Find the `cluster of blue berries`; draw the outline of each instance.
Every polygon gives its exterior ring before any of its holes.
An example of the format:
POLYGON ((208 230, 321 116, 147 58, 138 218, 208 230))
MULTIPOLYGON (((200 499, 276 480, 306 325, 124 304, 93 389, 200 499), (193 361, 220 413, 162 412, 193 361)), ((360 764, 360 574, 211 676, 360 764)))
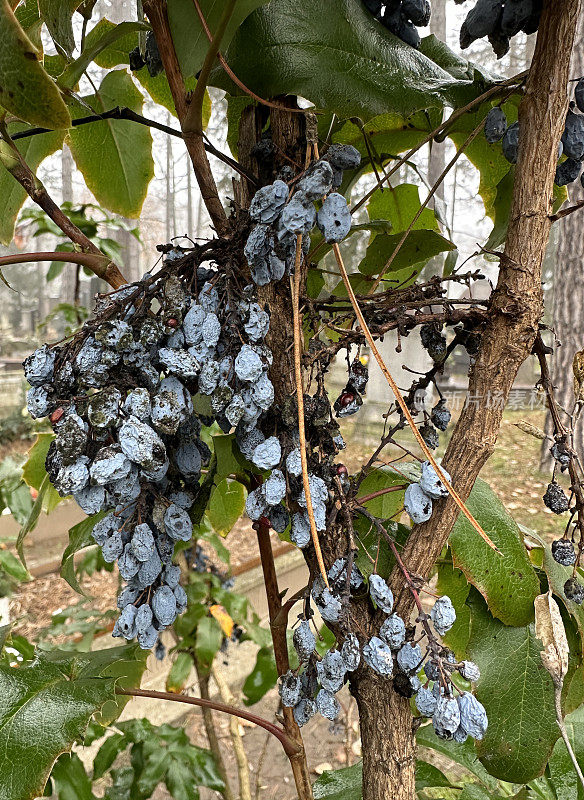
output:
POLYGON ((417 49, 420 45, 421 40, 416 26, 425 27, 430 24, 431 9, 429 0, 363 0, 365 6, 385 28, 407 44, 417 49))
MULTIPOLYGON (((584 112, 584 78, 580 78, 576 86, 575 93, 575 101, 571 103, 567 113, 564 130, 559 144, 558 155, 559 162, 557 166, 554 181, 557 186, 564 186, 574 182, 580 177, 584 187, 584 175, 581 175, 584 158, 584 114, 577 111, 584 112)), ((512 164, 517 164, 519 144, 519 122, 508 125, 506 115, 498 105, 489 110, 485 122, 484 133, 486 140, 490 143, 501 142, 503 155, 512 164)))
MULTIPOLYGON (((460 35, 460 45, 462 49, 466 49, 476 40, 487 37, 497 57, 501 58, 509 51, 511 38, 521 32, 531 34, 537 31, 543 4, 543 0, 478 0, 468 14, 461 28, 460 35)), ((466 0, 454 0, 459 4, 466 0)))
MULTIPOLYGON (((24 363, 25 375, 31 386, 27 400, 29 411, 34 418, 48 416, 56 435, 48 452, 46 467, 53 485, 62 496, 71 495, 88 515, 107 512, 96 524, 92 533, 107 562, 117 561, 121 577, 127 582, 117 600, 121 611, 113 635, 137 640, 145 650, 154 646, 161 632, 186 608, 187 596, 180 582, 180 567, 172 565, 175 543, 190 541, 194 527, 190 515, 200 489, 201 470, 209 464, 211 452, 201 437, 202 425, 209 426, 216 422, 225 433, 234 430, 242 451, 262 470, 276 466, 280 450, 256 428, 259 418, 273 403, 274 389, 267 375, 272 356, 263 340, 269 328, 269 316, 256 301, 252 283, 233 296, 227 271, 193 266, 193 256, 177 247, 168 252, 161 272, 99 299, 96 315, 64 346, 38 348, 24 363), (197 413, 192 402, 195 394, 204 400, 205 412, 197 413)), ((271 501, 279 496, 276 475, 269 484, 271 501)))
MULTIPOLYGON (((281 676, 279 688, 282 704, 293 709, 294 717, 301 727, 317 713, 330 720, 335 720, 340 712, 340 703, 335 696, 359 666, 370 669, 383 678, 392 679, 394 688, 405 697, 414 697, 419 713, 431 718, 438 736, 464 741, 468 735, 480 740, 487 728, 487 717, 483 707, 469 691, 458 695, 451 679, 452 671, 457 670, 467 681, 476 682, 480 676, 479 668, 471 661, 457 662, 452 653, 439 645, 435 638, 429 639, 426 655, 415 638, 415 628, 409 628, 403 618, 394 612, 394 596, 385 580, 375 572, 369 576, 368 587, 359 569, 353 563, 349 579, 347 559, 341 558, 335 561, 327 574, 329 585, 319 576, 313 582, 311 596, 325 623, 342 630, 342 643, 330 650, 321 659, 316 652, 316 637, 309 618, 303 616, 293 634, 293 642, 300 666, 281 676), (356 633, 347 629, 347 601, 351 592, 362 596, 365 592, 384 617, 377 634, 365 640, 356 633)), ((441 596, 423 622, 431 622, 435 632, 443 636, 454 624, 457 617, 449 597, 441 596)))
POLYGON ((279 179, 259 189, 254 196, 249 209, 250 217, 254 224, 246 242, 244 252, 249 264, 254 282, 260 287, 294 272, 298 236, 302 236, 302 253, 306 254, 310 245, 310 233, 317 226, 327 242, 339 242, 348 234, 351 226, 351 215, 344 196, 335 191, 342 184, 343 170, 359 168, 361 157, 357 149, 349 145, 332 144, 327 150, 323 157, 312 164, 297 182, 292 195, 287 184, 279 179), (319 203, 318 212, 315 203, 319 203))

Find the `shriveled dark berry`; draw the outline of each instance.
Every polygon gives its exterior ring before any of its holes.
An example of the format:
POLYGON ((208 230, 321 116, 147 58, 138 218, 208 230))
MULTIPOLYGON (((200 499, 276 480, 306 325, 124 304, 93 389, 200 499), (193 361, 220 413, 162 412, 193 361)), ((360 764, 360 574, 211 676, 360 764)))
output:
POLYGON ((553 542, 551 548, 552 556, 556 562, 564 566, 573 566, 576 562, 576 555, 573 543, 566 539, 560 539, 553 542))
POLYGON ((566 512, 569 508, 569 500, 560 486, 554 481, 549 484, 543 498, 544 505, 554 513, 559 515, 566 512))
POLYGON ((436 429, 433 425, 427 423, 419 427, 419 432, 427 446, 434 451, 439 445, 439 435, 436 429))
POLYGON ((434 361, 442 361, 446 352, 446 340, 438 327, 434 324, 429 323, 420 327, 420 337, 423 346, 434 361))
POLYGON ((436 428, 441 431, 446 431, 451 419, 451 414, 444 400, 442 400, 432 409, 431 416, 431 421, 436 428))
POLYGON ((567 580, 564 585, 564 592, 566 599, 570 600, 581 606, 584 601, 584 586, 573 577, 567 580))

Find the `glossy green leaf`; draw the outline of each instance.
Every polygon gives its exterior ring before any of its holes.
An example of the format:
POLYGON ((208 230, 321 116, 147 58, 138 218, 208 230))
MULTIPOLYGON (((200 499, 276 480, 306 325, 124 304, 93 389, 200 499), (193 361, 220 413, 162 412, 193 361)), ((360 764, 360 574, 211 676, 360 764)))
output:
POLYGON ((216 654, 221 646, 223 638, 223 634, 218 622, 212 616, 206 616, 200 620, 197 627, 195 653, 200 668, 204 673, 209 672, 216 654))
MULTIPOLYGON (((132 34, 138 31, 148 30, 149 26, 145 23, 126 21, 115 25, 106 19, 100 21, 90 33, 87 38, 82 52, 79 57, 68 66, 59 77, 59 84, 65 88, 70 89, 74 88, 91 62, 97 59, 101 54, 106 53, 114 56, 108 60, 120 63, 113 54, 117 52, 115 47, 121 47, 125 53, 125 49, 132 40, 132 34)), ((104 55, 103 64, 108 61, 104 55)))
POLYGON ((419 793, 424 788, 439 787, 452 787, 451 781, 446 777, 442 771, 432 764, 418 760, 416 763, 416 788, 419 793))
MULTIPOLYGON (((38 5, 38 0, 22 0, 14 11, 17 20, 24 31, 37 50, 42 51, 41 31, 43 23, 40 17, 38 5)), ((44 57, 46 69, 47 55, 44 57)))
POLYGON ((468 600, 471 610, 471 633, 468 646, 468 655, 480 667, 481 677, 477 684, 477 697, 484 705, 490 721, 486 736, 477 746, 478 755, 489 773, 500 779, 517 783, 524 783, 542 774, 559 733, 555 720, 553 684, 539 657, 543 645, 535 636, 533 625, 509 628, 493 617, 479 594, 474 590, 468 600))
MULTIPOLYGON (((382 491, 402 485, 407 485, 409 481, 393 469, 381 467, 382 468, 372 470, 362 482, 359 489, 357 500, 382 491)), ((370 513, 379 518, 387 520, 395 516, 403 507, 405 488, 400 490, 388 492, 366 502, 364 506, 370 513)))
POLYGON ((51 773, 51 779, 53 787, 53 793, 61 800, 95 800, 95 796, 92 790, 92 784, 78 755, 74 753, 61 755, 55 764, 51 773))
MULTIPOLYGON (((150 76, 147 67, 144 67, 140 70, 133 73, 142 86, 154 101, 168 110, 173 116, 177 117, 176 109, 166 74, 163 72, 154 77, 150 76)), ((212 108, 211 99, 207 90, 204 95, 203 108, 203 129, 206 129, 210 119, 212 108)), ((196 80, 193 78, 188 78, 185 82, 185 87, 187 91, 193 91, 196 85, 196 80)))
MULTIPOLYGON (((324 0, 318 4, 305 0, 273 0, 268 5, 258 9, 241 25, 225 55, 238 78, 259 95, 267 97, 283 94, 298 94, 312 101, 317 107, 336 112, 341 119, 356 116, 365 120, 391 111, 406 117, 418 110, 451 104, 456 106, 473 91, 474 72, 470 64, 464 78, 455 77, 421 51, 414 50, 377 23, 363 5, 353 0, 324 0)), ((233 86, 226 74, 217 69, 212 76, 214 84, 233 92, 233 86)), ((443 52, 439 52, 440 61, 449 67, 443 52)))
POLYGON ((16 557, 13 553, 7 550, 0 550, 0 573, 4 572, 18 582, 23 582, 31 580, 32 578, 28 571, 16 557))
POLYGON ((16 522, 21 525, 25 523, 31 512, 33 503, 29 487, 25 483, 21 483, 9 491, 5 489, 3 493, 7 506, 16 522))
MULTIPOLYGON (((195 76, 200 70, 209 47, 209 41, 202 27, 194 5, 191 0, 168 0, 167 4, 169 21, 173 40, 183 75, 188 76, 195 76)), ((221 43, 221 49, 225 50, 239 27, 250 13, 269 0, 239 0, 234 9, 221 43)), ((223 0, 200 0, 200 7, 211 32, 217 29, 225 4, 223 0)))
MULTIPOLYGON (((419 194, 419 186, 411 184, 401 184, 394 188, 382 191, 378 189, 371 198, 367 207, 369 218, 373 220, 386 220, 390 223, 392 234, 402 233, 407 230, 421 206, 419 194)), ((421 213, 419 218, 413 226, 413 230, 433 230, 439 233, 439 226, 434 211, 426 207, 421 213)))
MULTIPOLYGON (((122 120, 105 120, 99 122, 74 128, 70 131, 70 146, 75 161, 97 201, 111 211, 133 218, 139 216, 154 170, 152 154, 152 138, 149 128, 122 120)), ((142 112, 143 97, 124 71, 114 71, 106 75, 99 88, 99 97, 92 95, 83 99, 97 112, 104 111, 116 106, 126 106, 137 112, 142 112)), ((88 110, 80 105, 75 106, 74 116, 85 116, 88 110)))
MULTIPOLYGON (((579 781, 564 741, 560 737, 555 745, 549 763, 549 770, 552 783, 558 800, 580 800, 584 795, 584 790, 579 781)), ((565 724, 569 740, 580 767, 584 770, 584 706, 565 717, 565 724)))
POLYGON ((111 69, 119 65, 129 65, 129 53, 138 45, 140 28, 127 26, 122 27, 103 16, 87 34, 85 39, 84 50, 93 54, 93 61, 99 66, 105 69, 111 69), (113 36, 113 31, 117 32, 113 36))
POLYGON ((326 770, 318 777, 313 786, 314 800, 361 800, 362 796, 362 764, 359 762, 352 766, 333 770, 326 770))
POLYGON ((166 684, 166 689, 170 692, 179 693, 185 688, 188 679, 194 666, 193 660, 190 654, 185 652, 180 652, 174 661, 167 677, 166 684))
POLYGON ((539 582, 524 546, 522 532, 487 483, 478 478, 467 502, 469 510, 501 552, 497 553, 481 538, 464 516, 460 515, 452 531, 449 541, 454 566, 463 571, 469 582, 483 594, 492 614, 507 625, 525 625, 533 620, 533 601, 540 591, 539 582))
MULTIPOLYGON (((136 642, 111 648, 86 652, 72 653, 68 651, 53 650, 43 653, 38 657, 68 670, 73 668, 73 674, 80 678, 93 679, 97 677, 114 680, 117 687, 129 689, 137 687, 145 670, 148 652, 140 648, 136 642)), ((96 722, 106 727, 118 718, 131 697, 112 694, 94 715, 96 722)))
POLYGON ((69 57, 71 57, 75 44, 72 21, 72 15, 76 8, 81 4, 82 0, 38 0, 40 14, 58 51, 64 52, 69 57))
POLYGON ((44 497, 49 485, 49 477, 47 473, 39 489, 37 497, 33 505, 29 515, 26 521, 22 526, 19 532, 16 543, 16 548, 23 565, 26 567, 26 561, 24 553, 24 541, 26 537, 36 526, 42 510, 44 497))
POLYGON ((93 778, 96 780, 103 776, 113 764, 116 758, 127 746, 127 741, 123 734, 116 733, 107 737, 97 753, 93 762, 93 778))
POLYGON ((492 777, 478 759, 473 741, 469 739, 462 745, 450 740, 445 740, 438 737, 432 726, 429 722, 418 729, 416 736, 418 746, 428 748, 439 753, 455 763, 463 767, 479 779, 481 783, 490 789, 494 789, 497 785, 496 779, 492 777))
POLYGON ((208 509, 208 516, 215 532, 224 537, 229 533, 233 526, 241 516, 245 508, 246 492, 244 487, 239 482, 223 479, 216 487, 211 496, 208 509))
POLYGON ((258 651, 254 667, 247 677, 242 688, 245 697, 244 701, 245 705, 252 705, 259 701, 269 690, 275 686, 278 678, 278 673, 274 659, 273 648, 270 646, 264 646, 258 651))
POLYGON ((119 647, 110 651, 103 651, 98 661, 95 654, 79 654, 62 653, 56 658, 41 654, 33 664, 16 669, 0 665, 0 800, 26 800, 41 795, 53 763, 60 754, 69 750, 75 741, 81 741, 89 719, 114 695, 115 679, 102 677, 107 661, 106 653, 117 659, 119 647))
POLYGON ((67 108, 56 85, 43 68, 37 51, 21 27, 12 10, 8 0, 1 0, 0 11, 0 104, 13 115, 25 122, 53 130, 67 128, 70 124, 70 116, 67 108))
POLYGON ((104 511, 85 519, 69 529, 69 542, 63 553, 60 570, 61 577, 78 593, 87 596, 80 585, 75 572, 75 555, 80 551, 92 545, 96 545, 91 533, 94 527, 97 523, 105 515, 104 511))
MULTIPOLYGON (((455 249, 455 245, 436 231, 432 230, 413 230, 406 238, 397 255, 392 262, 387 275, 394 279, 396 273, 404 272, 417 273, 427 261, 443 252, 447 252, 455 249)), ((385 266, 401 241, 403 234, 392 234, 390 235, 377 235, 369 245, 365 256, 359 265, 359 271, 364 275, 369 276, 378 275, 385 270, 385 266)))
MULTIPOLYGON (((45 466, 46 458, 51 441, 55 438, 53 433, 39 433, 34 444, 28 452, 27 460, 23 468, 23 478, 27 485, 39 491, 47 474, 45 466)), ((49 482, 46 486, 44 503, 43 508, 48 515, 63 499, 49 482)))
MULTIPOLYGON (((0 243, 7 245, 12 241, 16 221, 20 210, 25 200, 28 196, 26 192, 5 167, 0 162, 0 243)), ((62 146, 65 131, 59 130, 19 140, 15 143, 19 151, 30 168, 35 173, 42 161, 62 146)), ((8 125, 10 134, 24 130, 29 126, 19 123, 8 125)))

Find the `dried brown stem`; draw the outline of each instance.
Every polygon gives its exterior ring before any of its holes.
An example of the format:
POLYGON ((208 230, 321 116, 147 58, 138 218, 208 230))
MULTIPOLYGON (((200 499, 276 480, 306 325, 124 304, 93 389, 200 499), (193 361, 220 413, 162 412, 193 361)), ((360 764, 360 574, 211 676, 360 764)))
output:
POLYGON ((310 525, 311 536, 320 572, 327 587, 329 586, 315 520, 309 481, 307 457, 304 412, 304 392, 301 363, 302 337, 302 322, 299 309, 300 280, 302 249, 302 235, 298 234, 296 244, 295 267, 294 275, 290 279, 290 284, 292 299, 294 331, 294 361, 297 396, 297 411, 303 484, 306 502, 306 508, 310 525))
POLYGON ((419 432, 411 413, 401 394, 400 390, 388 369, 378 349, 355 296, 346 271, 344 265, 338 244, 334 243, 333 250, 341 275, 362 331, 381 370, 394 395, 402 413, 409 425, 415 438, 427 459, 436 472, 460 511, 466 516, 472 526, 488 545, 497 552, 499 551, 470 512, 436 461, 432 453, 419 432))
MULTIPOLYGON (((287 627, 287 615, 282 615, 282 604, 270 538, 270 528, 260 520, 256 527, 269 614, 271 635, 274 648, 274 654, 278 675, 284 675, 289 669, 288 647, 286 631, 287 627)), ((303 742, 300 730, 294 718, 292 708, 283 707, 284 726, 287 736, 294 742, 297 749, 293 754, 288 754, 295 782, 299 800, 312 800, 312 790, 303 742)))
MULTIPOLYGON (((220 747, 214 722, 212 709, 203 705, 202 710, 203 721, 210 749, 213 756, 220 775, 225 785, 224 789, 221 793, 225 800, 235 800, 234 795, 229 784, 227 771, 220 747)), ((193 655, 197 676, 200 695, 203 700, 210 700, 209 685, 210 677, 200 669, 197 658, 193 655)), ((270 734, 268 731, 267 735, 269 738, 270 734)))
MULTIPOLYGON (((232 716, 230 720, 230 733, 234 752, 237 764, 239 787, 239 800, 251 800, 251 789, 250 782, 249 765, 243 744, 242 738, 239 728, 239 724, 236 717, 232 716)), ((212 669, 212 674, 219 689, 219 692, 224 703, 230 705, 234 705, 235 699, 222 672, 215 663, 212 669)))

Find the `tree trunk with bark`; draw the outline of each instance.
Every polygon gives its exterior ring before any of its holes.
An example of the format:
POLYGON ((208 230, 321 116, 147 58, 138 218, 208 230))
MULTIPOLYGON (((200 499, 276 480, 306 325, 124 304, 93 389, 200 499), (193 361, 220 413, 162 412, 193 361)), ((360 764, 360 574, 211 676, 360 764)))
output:
MULTIPOLYGON (((570 413, 574 403, 572 361, 576 352, 584 348, 584 227, 580 210, 558 221, 558 239, 555 257, 553 282, 552 323, 557 341, 551 361, 551 373, 558 403, 570 413)), ((581 13, 572 56, 571 77, 578 78, 584 75, 584 13, 581 13)), ((584 451, 584 416, 580 416, 574 431, 574 447, 579 452, 584 451)), ((578 179, 568 187, 570 205, 584 200, 584 189, 578 179)), ((553 460, 550 454, 550 442, 542 442, 540 465, 543 472, 552 469, 553 460)), ((553 433, 553 422, 548 411, 546 422, 546 433, 553 433)))

